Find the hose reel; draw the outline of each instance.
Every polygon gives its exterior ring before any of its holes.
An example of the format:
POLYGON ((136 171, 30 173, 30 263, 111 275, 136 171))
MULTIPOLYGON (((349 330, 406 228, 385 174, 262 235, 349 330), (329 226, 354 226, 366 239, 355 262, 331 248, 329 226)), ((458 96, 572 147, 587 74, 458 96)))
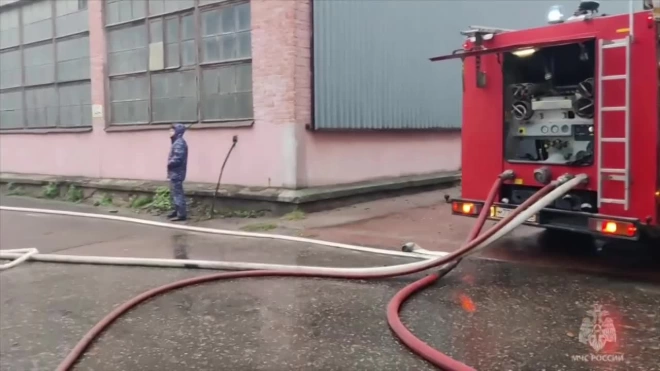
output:
POLYGON ((532 117, 533 111, 531 106, 531 102, 526 100, 521 100, 513 103, 511 112, 512 112, 513 117, 517 120, 521 121, 528 120, 532 117))
POLYGON ((511 94, 514 100, 511 106, 511 112, 514 118, 520 121, 529 120, 533 116, 533 112, 531 102, 531 98, 533 94, 534 85, 529 83, 525 83, 523 84, 515 84, 511 86, 511 94))
POLYGON ((589 78, 578 84, 578 85, 573 102, 573 109, 576 115, 582 118, 589 119, 593 118, 595 110, 594 107, 594 82, 593 78, 589 78))

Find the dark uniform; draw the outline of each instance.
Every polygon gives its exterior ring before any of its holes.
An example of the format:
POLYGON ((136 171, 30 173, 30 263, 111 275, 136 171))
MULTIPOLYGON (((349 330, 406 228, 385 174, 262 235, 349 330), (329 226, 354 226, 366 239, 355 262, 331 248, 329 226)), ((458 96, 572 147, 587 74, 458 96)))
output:
POLYGON ((171 138, 172 143, 168 158, 168 165, 167 172, 170 183, 170 191, 171 201, 174 206, 174 211, 168 217, 178 220, 185 220, 187 217, 186 202, 183 187, 183 183, 186 177, 188 149, 187 144, 183 137, 186 129, 182 123, 173 124, 174 133, 171 138))

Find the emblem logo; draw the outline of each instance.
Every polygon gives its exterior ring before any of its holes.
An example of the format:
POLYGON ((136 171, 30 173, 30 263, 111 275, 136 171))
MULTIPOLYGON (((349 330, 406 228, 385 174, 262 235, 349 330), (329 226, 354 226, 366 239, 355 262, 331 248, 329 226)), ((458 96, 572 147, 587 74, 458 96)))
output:
POLYGON ((612 318, 608 316, 609 312, 602 309, 602 305, 596 304, 591 311, 590 309, 587 313, 590 317, 585 317, 582 322, 578 338, 581 343, 591 346, 596 353, 603 349, 607 342, 616 342, 616 330, 612 318))

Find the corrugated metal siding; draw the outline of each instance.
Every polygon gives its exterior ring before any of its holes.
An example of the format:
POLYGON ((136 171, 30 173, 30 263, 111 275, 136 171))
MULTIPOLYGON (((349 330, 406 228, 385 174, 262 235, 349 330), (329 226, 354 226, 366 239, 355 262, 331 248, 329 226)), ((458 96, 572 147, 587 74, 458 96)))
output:
MULTIPOLYGON (((459 61, 431 63, 429 57, 446 54, 460 47, 464 38, 458 33, 472 25, 517 29, 545 25, 548 10, 554 5, 562 5, 567 16, 575 10, 579 1, 523 0, 329 0, 313 0, 314 46, 314 125, 316 129, 342 130, 397 129, 428 129, 459 128, 461 124, 461 65, 459 61)), ((628 2, 624 0, 601 1, 601 13, 613 14, 627 12, 628 2)), ((635 2, 636 9, 642 9, 642 0, 635 2)))

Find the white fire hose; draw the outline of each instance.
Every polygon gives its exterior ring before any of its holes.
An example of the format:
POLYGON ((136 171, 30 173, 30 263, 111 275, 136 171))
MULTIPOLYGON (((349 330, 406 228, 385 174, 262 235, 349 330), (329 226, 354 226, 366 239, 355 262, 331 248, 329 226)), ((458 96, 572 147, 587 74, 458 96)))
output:
MULTIPOLYGON (((169 259, 87 256, 56 254, 40 254, 37 249, 0 250, 0 259, 9 259, 14 261, 0 266, 0 270, 8 269, 28 260, 59 263, 90 264, 159 267, 196 268, 226 270, 283 270, 314 274, 343 274, 349 276, 370 276, 395 275, 416 268, 431 267, 449 254, 419 249, 424 253, 416 252, 410 253, 366 247, 305 238, 283 235, 234 231, 174 224, 113 215, 109 215, 42 209, 0 206, 0 210, 6 211, 77 217, 125 222, 150 226, 194 232, 241 237, 262 238, 312 244, 355 251, 410 258, 423 259, 423 261, 382 267, 346 268, 268 264, 245 262, 169 259)), ((489 245, 507 234, 544 208, 587 179, 586 174, 580 174, 560 185, 520 214, 474 249, 471 254, 489 245)))

